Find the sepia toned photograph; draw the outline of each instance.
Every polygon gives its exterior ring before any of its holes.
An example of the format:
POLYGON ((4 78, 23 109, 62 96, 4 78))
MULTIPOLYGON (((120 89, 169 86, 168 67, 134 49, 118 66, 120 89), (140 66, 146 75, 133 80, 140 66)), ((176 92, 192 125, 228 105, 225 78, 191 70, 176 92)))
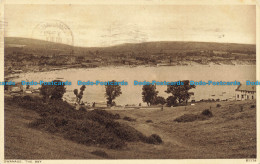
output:
POLYGON ((49 160, 61 159, 72 160, 104 159, 108 160, 119 159, 247 159, 254 162, 257 158, 257 133, 256 104, 257 96, 256 89, 259 84, 256 74, 256 52, 257 10, 256 5, 235 5, 157 4, 153 3, 109 4, 45 4, 39 4, 3 4, 4 15, 0 25, 4 32, 3 44, 4 52, 3 58, 4 80, 0 82, 3 87, 4 97, 4 160, 11 162, 15 160, 49 160))

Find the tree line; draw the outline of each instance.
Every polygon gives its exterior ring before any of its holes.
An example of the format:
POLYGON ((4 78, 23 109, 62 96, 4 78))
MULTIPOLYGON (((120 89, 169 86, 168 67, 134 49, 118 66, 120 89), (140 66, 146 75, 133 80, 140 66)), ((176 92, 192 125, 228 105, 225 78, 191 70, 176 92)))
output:
MULTIPOLYGON (((158 95, 159 92, 156 89, 156 85, 144 85, 142 89, 142 98, 143 102, 147 103, 148 106, 162 104, 160 105, 174 106, 178 104, 185 103, 187 104, 188 100, 190 99, 191 93, 189 90, 196 87, 195 85, 190 85, 189 81, 188 80, 184 80, 182 85, 168 85, 166 90, 165 92, 171 95, 166 99, 163 97, 158 95)), ((45 101, 47 101, 51 99, 60 100, 61 100, 63 96, 66 91, 66 89, 64 85, 42 85, 40 89, 40 93, 43 97, 45 101)), ((122 94, 121 87, 120 85, 106 85, 105 88, 105 96, 107 100, 107 106, 115 106, 116 104, 114 100, 122 94)), ((76 97, 76 102, 79 104, 83 103, 82 102, 83 94, 85 90, 86 86, 85 85, 81 86, 80 91, 78 89, 74 89, 74 94, 76 97)), ((59 80, 54 80, 54 82, 62 82, 59 80)), ((116 82, 114 79, 112 82, 116 82)))

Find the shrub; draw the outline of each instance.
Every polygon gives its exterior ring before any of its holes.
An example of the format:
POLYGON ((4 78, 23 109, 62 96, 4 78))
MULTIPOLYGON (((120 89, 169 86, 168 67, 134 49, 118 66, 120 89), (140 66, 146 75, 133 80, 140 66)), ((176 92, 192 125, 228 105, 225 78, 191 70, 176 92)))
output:
POLYGON ((152 123, 154 121, 150 120, 146 120, 146 123, 152 123))
POLYGON ((79 110, 82 111, 87 111, 85 107, 80 107, 79 110))
POLYGON ((137 120, 130 117, 126 116, 123 118, 123 119, 127 121, 135 121, 137 120))
POLYGON ((160 136, 156 134, 152 134, 151 137, 155 138, 158 143, 162 143, 163 142, 160 136))
POLYGON ((63 81, 58 80, 54 80, 53 82, 59 84, 59 83, 63 85, 47 85, 42 84, 42 86, 40 88, 40 93, 43 97, 45 100, 52 99, 61 100, 63 96, 66 91, 65 84, 64 86, 62 82, 63 81))
POLYGON ((212 113, 209 109, 205 109, 201 114, 205 116, 212 117, 214 115, 212 113))
POLYGON ((160 136, 156 134, 152 134, 151 136, 146 138, 146 142, 150 144, 161 144, 163 142, 160 136))
POLYGON ((219 104, 217 104, 216 107, 221 107, 221 105, 219 104))
POLYGON ((95 113, 97 113, 95 114, 101 115, 107 118, 114 119, 119 119, 120 117, 120 115, 119 114, 115 114, 115 115, 104 110, 96 109, 90 112, 95 113))
POLYGON ((185 114, 179 117, 174 120, 176 122, 192 122, 198 119, 198 116, 193 114, 185 114))
POLYGON ((212 112, 208 109, 206 109, 200 114, 185 114, 179 117, 174 120, 176 122, 189 122, 198 121, 196 120, 200 121, 205 120, 213 116, 212 112))

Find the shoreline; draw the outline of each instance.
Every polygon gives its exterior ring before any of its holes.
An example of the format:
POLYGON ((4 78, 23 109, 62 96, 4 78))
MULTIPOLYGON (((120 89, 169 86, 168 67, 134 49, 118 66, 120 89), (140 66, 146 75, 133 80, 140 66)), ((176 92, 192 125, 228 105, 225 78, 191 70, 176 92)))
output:
POLYGON ((188 67, 205 66, 210 66, 208 67, 215 66, 256 66, 256 64, 218 64, 214 63, 206 64, 198 64, 200 63, 194 64, 195 63, 188 65, 181 64, 179 65, 142 65, 112 65, 93 67, 75 67, 75 65, 67 66, 69 67, 64 67, 64 66, 60 68, 55 67, 53 68, 44 68, 44 70, 33 70, 35 71, 30 70, 22 71, 24 70, 19 70, 19 72, 13 73, 5 73, 4 76, 5 80, 11 78, 9 79, 18 78, 20 74, 29 73, 46 72, 58 71, 62 70, 73 69, 87 69, 104 68, 119 68, 124 67, 128 68, 143 67, 155 67, 153 68, 160 67, 188 67), (14 76, 9 76, 12 75, 14 76))

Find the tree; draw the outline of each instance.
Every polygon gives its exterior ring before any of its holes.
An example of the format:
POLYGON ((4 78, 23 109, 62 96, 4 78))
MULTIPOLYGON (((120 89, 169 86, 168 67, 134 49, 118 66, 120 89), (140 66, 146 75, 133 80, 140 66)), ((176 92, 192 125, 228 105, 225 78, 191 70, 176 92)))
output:
MULTIPOLYGON (((121 86, 117 85, 106 85, 105 87, 106 91, 105 95, 107 98, 107 105, 112 106, 116 105, 115 104, 115 102, 113 102, 114 99, 122 94, 121 90, 121 86)), ((114 80, 110 81, 114 84, 117 82, 114 80)))
POLYGON ((80 91, 78 94, 78 89, 74 89, 74 93, 76 96, 76 101, 79 105, 80 104, 81 100, 83 97, 83 93, 86 87, 84 84, 82 87, 81 85, 80 91))
POLYGON ((156 97, 157 97, 158 91, 156 91, 156 86, 154 85, 144 85, 142 89, 143 90, 142 93, 143 97, 142 95, 143 102, 146 102, 149 107, 152 103, 153 105, 156 97))
MULTIPOLYGON (((169 85, 167 86, 167 90, 164 92, 169 93, 171 93, 173 97, 175 97, 178 102, 181 103, 185 101, 187 105, 187 101, 188 101, 190 97, 190 93, 188 91, 191 89, 196 87, 195 85, 191 85, 189 84, 189 80, 185 80, 180 82, 182 83, 180 84, 184 84, 182 85, 169 85)), ((171 100, 173 100, 172 97, 171 100)))
POLYGON ((172 96, 169 96, 166 100, 167 106, 170 107, 175 105, 176 103, 176 97, 172 96))
POLYGON ((43 97, 44 99, 48 101, 49 99, 60 100, 61 100, 63 96, 66 91, 66 89, 64 85, 62 85, 62 82, 63 81, 58 80, 54 80, 53 83, 61 84, 61 85, 44 85, 43 83, 40 89, 40 93, 43 97))
POLYGON ((165 98, 160 96, 157 96, 155 99, 154 104, 156 105, 160 105, 158 104, 164 105, 166 102, 165 98))

